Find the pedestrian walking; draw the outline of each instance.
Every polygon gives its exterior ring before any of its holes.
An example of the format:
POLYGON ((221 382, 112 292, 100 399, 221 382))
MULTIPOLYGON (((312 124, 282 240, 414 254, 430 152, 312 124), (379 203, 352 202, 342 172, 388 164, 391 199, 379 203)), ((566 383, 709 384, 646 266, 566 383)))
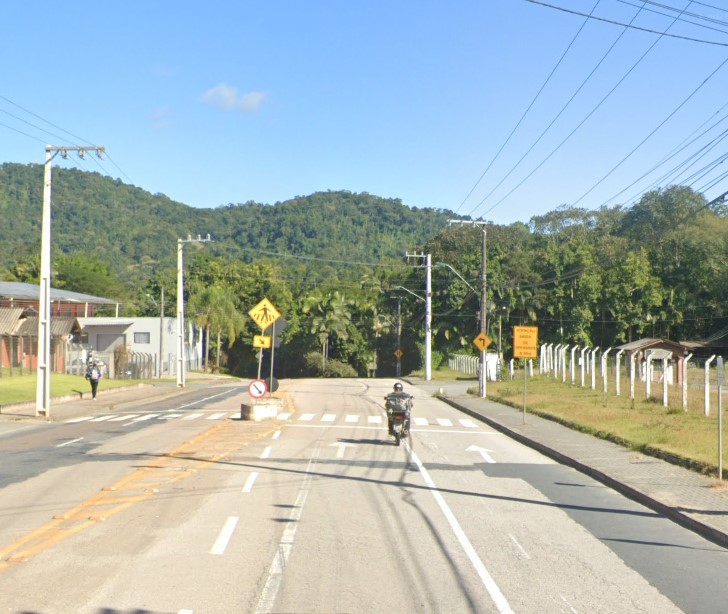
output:
POLYGON ((87 370, 86 377, 90 382, 92 396, 92 400, 96 400, 96 396, 99 382, 102 377, 102 373, 100 368, 98 364, 94 361, 87 370))

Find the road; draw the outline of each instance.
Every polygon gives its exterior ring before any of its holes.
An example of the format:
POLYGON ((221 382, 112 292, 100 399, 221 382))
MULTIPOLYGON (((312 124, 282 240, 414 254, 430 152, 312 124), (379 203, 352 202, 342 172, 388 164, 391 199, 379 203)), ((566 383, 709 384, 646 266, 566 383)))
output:
POLYGON ((238 420, 240 403, 248 401, 240 386, 197 387, 173 398, 148 401, 114 414, 90 414, 68 423, 0 424, 0 612, 74 613, 409 612, 717 612, 728 602, 726 551, 569 468, 564 467, 482 425, 415 387, 413 436, 397 448, 387 434, 382 402, 393 380, 288 380, 279 392, 286 402, 278 419, 258 422, 238 420))

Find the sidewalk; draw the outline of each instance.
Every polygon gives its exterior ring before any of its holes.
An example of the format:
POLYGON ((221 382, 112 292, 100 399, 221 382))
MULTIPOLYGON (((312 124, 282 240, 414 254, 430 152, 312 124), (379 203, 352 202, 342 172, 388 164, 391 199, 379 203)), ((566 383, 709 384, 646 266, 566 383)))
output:
POLYGON ((468 394, 467 388, 477 388, 477 381, 426 381, 418 379, 408 379, 412 385, 434 394, 442 390, 442 400, 469 415, 486 423, 495 429, 561 463, 574 468, 716 543, 728 548, 728 481, 722 487, 719 481, 595 437, 572 430, 555 422, 527 413, 525 425, 522 411, 468 394))
MULTIPOLYGON (((163 397, 173 396, 189 390, 197 380, 188 380, 188 388, 178 388, 174 382, 153 382, 114 388, 104 388, 100 385, 95 402, 91 397, 90 391, 84 392, 82 397, 78 395, 51 398, 49 421, 58 422, 93 414, 120 411, 125 405, 142 401, 149 401, 163 397)), ((36 416, 36 407, 35 402, 28 402, 19 404, 3 406, 0 411, 0 421, 5 422, 10 421, 47 420, 42 416, 36 416)), ((228 381, 224 378, 215 378, 209 377, 205 379, 219 379, 221 383, 228 381)))

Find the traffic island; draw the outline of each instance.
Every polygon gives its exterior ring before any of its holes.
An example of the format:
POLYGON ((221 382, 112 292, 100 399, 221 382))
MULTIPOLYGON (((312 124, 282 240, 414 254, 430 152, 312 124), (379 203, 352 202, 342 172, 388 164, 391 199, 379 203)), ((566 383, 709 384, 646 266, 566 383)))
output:
POLYGON ((278 398, 271 397, 263 399, 254 399, 248 404, 241 404, 241 409, 240 420, 246 420, 260 421, 266 419, 277 418, 279 412, 283 405, 283 400, 278 398))

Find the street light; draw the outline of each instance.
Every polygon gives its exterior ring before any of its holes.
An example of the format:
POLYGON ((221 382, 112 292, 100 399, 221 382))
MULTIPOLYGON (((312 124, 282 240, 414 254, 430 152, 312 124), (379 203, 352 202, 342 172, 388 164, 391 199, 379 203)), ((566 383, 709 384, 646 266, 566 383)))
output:
MULTIPOLYGON (((431 331, 429 319, 431 311, 430 303, 428 299, 424 298, 412 291, 402 286, 396 286, 395 289, 402 290, 410 294, 419 300, 425 303, 425 309, 426 313, 425 322, 425 380, 428 381, 431 379, 431 364, 432 360, 431 355, 431 331)), ((431 297, 431 292, 429 292, 429 280, 428 283, 428 288, 427 297, 431 297)), ((401 369, 399 361, 397 366, 401 369)))
POLYGON ((177 270, 177 334, 178 338, 177 343, 177 387, 185 387, 184 335, 184 304, 183 281, 184 277, 183 272, 183 250, 184 244, 196 242, 204 243, 212 241, 209 232, 204 239, 199 234, 194 239, 190 234, 186 240, 182 239, 177 239, 178 272, 177 270))

